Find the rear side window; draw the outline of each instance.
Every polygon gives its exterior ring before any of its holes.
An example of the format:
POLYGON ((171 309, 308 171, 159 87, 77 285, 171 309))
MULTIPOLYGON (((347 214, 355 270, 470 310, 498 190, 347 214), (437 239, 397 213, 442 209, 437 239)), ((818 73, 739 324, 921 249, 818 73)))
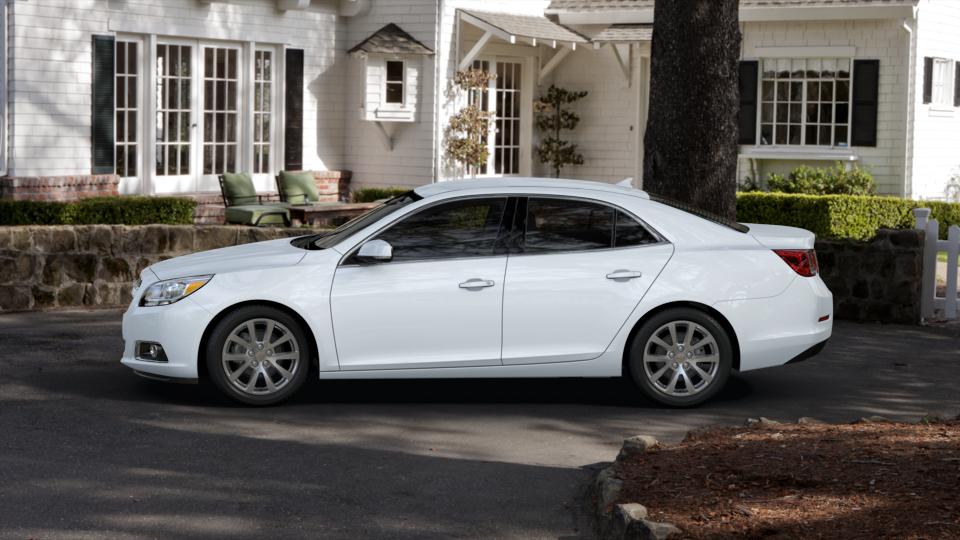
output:
POLYGON ((658 242, 658 238, 656 237, 634 218, 624 212, 618 210, 615 228, 615 247, 628 247, 649 244, 658 242))
POLYGON ((615 215, 615 210, 607 206, 577 200, 529 198, 527 206, 524 253, 543 253, 569 251, 580 251, 609 248, 612 244, 615 215))
POLYGON ((470 199, 441 204, 418 212, 404 219, 376 237, 393 245, 393 261, 435 260, 440 259, 490 256, 494 254, 494 248, 499 235, 507 199, 502 198, 470 199))

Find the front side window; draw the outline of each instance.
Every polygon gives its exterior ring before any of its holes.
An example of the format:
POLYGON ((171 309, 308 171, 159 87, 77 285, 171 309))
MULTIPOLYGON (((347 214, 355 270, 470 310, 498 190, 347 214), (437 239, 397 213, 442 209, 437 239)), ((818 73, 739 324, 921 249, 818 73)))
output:
POLYGON ((423 210, 403 219, 376 237, 393 245, 393 261, 407 261, 490 256, 494 254, 494 249, 500 232, 507 201, 507 198, 469 199, 442 204, 423 210))
POLYGON ((391 104, 403 104, 404 100, 403 98, 404 76, 404 63, 401 61, 386 61, 386 97, 385 102, 391 104))
POLYGON ((932 103, 940 106, 949 107, 953 106, 954 98, 954 63, 952 60, 940 58, 933 58, 933 74, 932 103))
POLYGON ((764 59, 761 87, 760 119, 760 145, 804 145, 846 147, 849 143, 850 91, 850 60, 846 58, 824 58, 820 59, 764 59))

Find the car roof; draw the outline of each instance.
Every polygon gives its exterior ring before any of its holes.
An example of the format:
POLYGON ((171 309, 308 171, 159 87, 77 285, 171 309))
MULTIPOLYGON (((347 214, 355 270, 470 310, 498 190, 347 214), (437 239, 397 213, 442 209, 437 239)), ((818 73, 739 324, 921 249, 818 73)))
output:
POLYGON ((467 190, 479 190, 495 192, 501 189, 524 189, 541 190, 545 193, 549 193, 554 190, 567 190, 572 189, 597 191, 627 195, 649 199, 648 194, 641 190, 622 185, 615 185, 597 181, 590 181, 547 178, 525 177, 501 177, 490 178, 455 180, 447 180, 421 186, 415 189, 416 193, 425 198, 456 191, 467 190))

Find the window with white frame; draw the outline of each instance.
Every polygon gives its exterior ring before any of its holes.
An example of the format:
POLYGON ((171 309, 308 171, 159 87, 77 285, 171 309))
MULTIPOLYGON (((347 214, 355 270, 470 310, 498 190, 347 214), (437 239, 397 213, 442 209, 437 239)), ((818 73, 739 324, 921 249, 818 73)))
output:
POLYGON ((845 147, 849 145, 851 62, 849 58, 803 58, 799 59, 763 59, 762 66, 760 113, 760 145, 796 145, 845 147))
POLYGON ((138 162, 139 88, 139 42, 118 40, 116 44, 115 65, 115 157, 116 175, 126 178, 138 176, 138 162))
POLYGON ((255 55, 254 80, 254 174, 267 174, 271 172, 271 150, 273 117, 272 112, 272 101, 274 78, 273 71, 274 67, 273 52, 269 50, 256 50, 255 55))
POLYGON ((404 62, 397 60, 386 60, 385 95, 385 103, 401 105, 404 103, 404 62))
POLYGON ((947 107, 952 107, 954 102, 954 61, 949 59, 939 58, 933 58, 933 68, 932 103, 936 105, 947 107))

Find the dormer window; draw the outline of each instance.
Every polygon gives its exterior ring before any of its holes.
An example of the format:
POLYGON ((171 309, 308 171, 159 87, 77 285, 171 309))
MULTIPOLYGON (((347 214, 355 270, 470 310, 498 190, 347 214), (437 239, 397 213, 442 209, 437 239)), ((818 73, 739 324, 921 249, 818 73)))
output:
POLYGON ((403 104, 404 100, 404 62, 396 60, 388 60, 386 63, 386 80, 385 102, 388 104, 403 104))

